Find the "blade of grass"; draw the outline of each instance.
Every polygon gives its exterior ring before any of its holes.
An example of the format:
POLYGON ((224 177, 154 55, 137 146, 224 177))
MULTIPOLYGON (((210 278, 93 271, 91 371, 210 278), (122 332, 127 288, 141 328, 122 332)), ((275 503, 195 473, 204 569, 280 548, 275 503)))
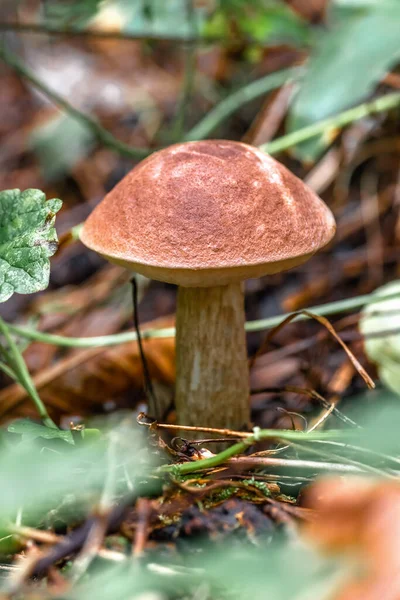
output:
POLYGON ((295 443, 291 443, 291 447, 314 455, 320 456, 323 458, 331 460, 333 463, 346 464, 371 473, 380 478, 384 477, 397 479, 398 476, 386 472, 382 469, 376 468, 366 463, 355 460, 348 457, 339 455, 330 451, 326 450, 312 448, 295 443))
POLYGON ((312 138, 319 134, 344 127, 344 126, 369 115, 389 110, 400 106, 400 93, 392 93, 371 101, 363 103, 326 119, 305 127, 260 146, 261 150, 270 154, 275 154, 283 151, 302 142, 312 138))
POLYGON ((24 360, 19 350, 17 345, 13 339, 5 322, 0 317, 0 331, 4 336, 8 344, 9 348, 6 353, 11 365, 11 369, 9 369, 9 374, 22 386, 23 386, 33 401, 40 417, 46 426, 57 429, 56 425, 50 417, 44 404, 38 394, 24 360))
POLYGON ((4 363, 2 362, 0 362, 0 370, 1 370, 9 377, 14 380, 16 380, 17 379, 15 374, 13 370, 4 363))
POLYGON ((300 77, 304 72, 303 67, 293 67, 277 72, 269 74, 242 87, 228 96, 207 113, 185 136, 184 141, 200 140, 205 138, 226 119, 235 112, 243 105, 267 93, 300 77))

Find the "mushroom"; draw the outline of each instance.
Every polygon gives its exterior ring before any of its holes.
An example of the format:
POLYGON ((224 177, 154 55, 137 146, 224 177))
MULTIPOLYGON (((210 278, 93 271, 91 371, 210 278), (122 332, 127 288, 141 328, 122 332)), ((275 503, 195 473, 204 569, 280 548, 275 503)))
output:
POLYGON ((247 144, 221 140, 179 143, 155 153, 140 163, 105 197, 88 218, 81 232, 83 243, 109 260, 153 279, 178 285, 176 324, 176 359, 177 371, 175 397, 178 423, 188 425, 241 428, 248 425, 250 419, 249 400, 249 375, 246 349, 243 280, 283 271, 303 263, 331 240, 335 231, 335 221, 329 209, 306 185, 272 157, 247 144))

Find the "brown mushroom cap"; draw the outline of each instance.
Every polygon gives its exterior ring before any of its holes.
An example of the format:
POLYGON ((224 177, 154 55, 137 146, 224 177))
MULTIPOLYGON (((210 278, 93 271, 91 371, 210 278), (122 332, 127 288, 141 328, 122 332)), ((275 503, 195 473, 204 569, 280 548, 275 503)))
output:
POLYGON ((88 218, 80 234, 83 243, 112 261, 152 278, 184 286, 204 286, 221 285, 244 279, 282 271, 302 263, 331 240, 335 231, 335 221, 329 209, 304 183, 273 158, 254 147, 243 143, 219 140, 212 140, 177 144, 153 154, 139 164, 109 193, 88 218))

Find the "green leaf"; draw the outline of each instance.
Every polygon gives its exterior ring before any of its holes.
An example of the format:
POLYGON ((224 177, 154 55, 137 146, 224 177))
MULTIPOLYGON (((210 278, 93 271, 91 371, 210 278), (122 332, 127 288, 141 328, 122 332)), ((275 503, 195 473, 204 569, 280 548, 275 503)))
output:
POLYGON ((57 429, 44 426, 28 419, 23 419, 14 422, 8 426, 8 431, 11 433, 20 434, 23 441, 31 441, 39 438, 43 438, 49 440, 56 439, 60 439, 72 445, 75 445, 71 431, 57 429))
POLYGON ((363 310, 359 326, 362 333, 366 338, 364 344, 365 351, 368 357, 372 362, 376 363, 380 379, 387 388, 400 395, 400 296, 385 301, 385 296, 400 292, 400 281, 394 281, 378 289, 376 293, 376 302, 370 304, 363 310), (381 332, 389 332, 385 335, 374 337, 381 332))
POLYGON ((16 189, 0 191, 0 302, 4 302, 12 296, 15 292, 23 294, 33 293, 45 289, 48 285, 50 268, 49 257, 53 255, 57 248, 57 235, 54 227, 55 215, 60 209, 62 204, 61 200, 55 199, 46 201, 45 195, 41 190, 29 189, 22 192, 16 189))
POLYGON ((126 24, 123 29, 128 33, 133 35, 138 34, 145 34, 163 37, 165 35, 174 35, 178 37, 190 37, 194 34, 196 35, 200 34, 199 27, 204 21, 205 11, 201 8, 194 7, 192 15, 188 9, 189 3, 185 0, 153 0, 138 0, 133 3, 129 0, 119 0, 121 11, 126 16, 126 24))
MULTIPOLYGON (((399 5, 397 0, 380 0, 380 2, 360 3, 361 8, 357 10, 352 6, 337 7, 334 13, 334 21, 329 30, 320 36, 308 65, 308 69, 291 109, 289 121, 289 130, 293 131, 324 119, 362 101, 368 96, 390 68, 400 60, 399 5)), ((332 139, 332 132, 328 131, 325 136, 317 137, 296 147, 294 152, 298 158, 306 162, 314 162, 332 139)))
POLYGON ((44 7, 44 15, 48 20, 52 26, 84 28, 88 23, 97 13, 103 0, 53 0, 50 2, 43 3, 44 7))
POLYGON ((67 497, 74 497, 75 514, 70 514, 68 519, 76 524, 82 509, 87 513, 90 509, 89 502, 96 506, 105 486, 110 485, 110 475, 116 487, 111 496, 127 494, 137 477, 141 478, 156 465, 156 458, 149 450, 144 431, 123 416, 112 415, 112 419, 102 419, 98 421, 103 434, 95 439, 88 440, 81 444, 71 445, 69 432, 52 430, 26 420, 9 423, 9 430, 0 449, 0 488, 1 492, 0 513, 0 526, 7 521, 15 521, 15 514, 18 507, 23 506, 23 523, 39 526, 43 518, 53 518, 49 513, 52 509, 61 510, 60 503, 68 502, 67 497), (65 441, 58 441, 65 436, 65 441), (24 441, 19 438, 22 434, 24 441))
POLYGON ((125 33, 154 36, 173 35, 177 37, 185 37, 200 32, 198 28, 205 19, 207 11, 205 7, 197 7, 193 2, 193 23, 189 22, 189 4, 187 0, 128 0, 53 0, 47 3, 43 15, 48 25, 55 27, 73 28, 81 30, 94 25, 100 30, 115 29, 125 33))

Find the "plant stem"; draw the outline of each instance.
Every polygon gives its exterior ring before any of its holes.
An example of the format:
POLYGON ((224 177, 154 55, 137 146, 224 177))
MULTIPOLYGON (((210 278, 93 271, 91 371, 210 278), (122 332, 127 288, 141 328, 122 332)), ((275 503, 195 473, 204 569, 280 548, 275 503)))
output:
POLYGON ((260 149, 270 154, 275 154, 327 131, 327 130, 340 128, 364 117, 373 114, 385 111, 400 106, 400 93, 395 92, 384 96, 370 102, 366 102, 328 118, 293 132, 260 146, 260 149))
POLYGON ((104 31, 97 29, 79 29, 71 27, 60 27, 48 24, 36 23, 0 22, 0 31, 16 31, 14 32, 42 35, 56 35, 74 37, 82 37, 106 39, 128 40, 161 41, 167 41, 173 43, 184 43, 193 42, 209 44, 211 43, 229 41, 227 38, 212 36, 203 36, 192 32, 190 33, 177 34, 172 31, 169 33, 165 32, 161 34, 147 30, 143 30, 139 32, 132 33, 125 31, 104 31))
MULTIPOLYGON (((329 446, 336 446, 343 450, 354 451, 362 454, 366 454, 377 459, 383 460, 395 463, 396 465, 400 466, 400 458, 366 448, 359 446, 352 445, 352 444, 334 441, 324 441, 324 443, 329 446)), ((312 443, 320 443, 320 440, 313 440, 312 443)))
POLYGON ((374 467, 356 460, 350 458, 346 456, 341 456, 337 454, 332 452, 331 449, 325 451, 320 449, 311 448, 307 445, 302 447, 300 444, 295 443, 291 445, 295 449, 302 450, 309 453, 336 461, 342 462, 355 467, 361 470, 367 471, 379 477, 385 476, 391 478, 394 476, 387 473, 383 470, 378 469, 374 467))
POLYGON ((22 386, 23 386, 33 401, 40 417, 45 425, 57 429, 57 427, 50 417, 44 404, 39 396, 23 358, 15 342, 10 334, 7 324, 0 318, 0 331, 4 336, 9 346, 9 350, 5 352, 9 360, 14 379, 22 386))
POLYGON ((300 431, 292 431, 267 429, 265 430, 259 430, 257 433, 250 436, 244 441, 239 442, 210 458, 197 461, 179 464, 165 465, 159 467, 158 472, 178 473, 182 475, 202 470, 216 467, 230 459, 244 452, 250 446, 259 441, 268 440, 278 440, 290 442, 313 440, 320 439, 335 440, 344 438, 350 434, 354 437, 354 432, 332 430, 324 432, 315 432, 307 433, 300 431))
POLYGON ((277 467, 281 469, 283 468, 309 470, 316 472, 326 471, 327 472, 359 474, 368 470, 354 465, 337 462, 317 461, 301 459, 290 459, 265 456, 245 456, 229 459, 227 462, 228 465, 250 469, 271 468, 277 467))
MULTIPOLYGON (((19 336, 32 340, 67 347, 78 347, 82 348, 111 346, 133 341, 137 341, 137 336, 135 331, 129 331, 111 335, 79 338, 77 337, 67 337, 38 331, 27 327, 10 324, 5 324, 9 331, 19 336)), ((343 300, 312 307, 307 310, 317 315, 326 316, 358 309, 373 302, 378 302, 379 298, 375 293, 371 293, 353 298, 343 300)), ((288 317, 288 313, 264 319, 247 322, 245 326, 246 331, 251 332, 263 331, 275 327, 281 323, 281 321, 288 317)), ((167 338, 174 337, 175 333, 175 328, 155 329, 143 330, 142 335, 142 339, 159 338, 167 338)), ((292 320, 297 321, 307 320, 311 317, 303 314, 299 314, 292 320)), ((384 301, 394 298, 398 298, 400 295, 398 292, 380 298, 384 301)))
POLYGON ((206 138, 218 125, 242 106, 250 101, 291 81, 300 77, 304 72, 304 68, 300 67, 293 67, 274 73, 265 76, 244 86, 227 97, 205 115, 185 136, 185 141, 198 140, 206 138))
POLYGON ((142 159, 149 155, 153 150, 135 147, 133 147, 119 140, 99 123, 96 119, 91 116, 86 114, 73 106, 66 100, 56 92, 52 90, 45 84, 37 78, 35 74, 13 53, 0 45, 0 58, 19 75, 31 83, 33 86, 44 94, 61 109, 89 129, 103 145, 110 148, 123 156, 136 159, 142 159))

